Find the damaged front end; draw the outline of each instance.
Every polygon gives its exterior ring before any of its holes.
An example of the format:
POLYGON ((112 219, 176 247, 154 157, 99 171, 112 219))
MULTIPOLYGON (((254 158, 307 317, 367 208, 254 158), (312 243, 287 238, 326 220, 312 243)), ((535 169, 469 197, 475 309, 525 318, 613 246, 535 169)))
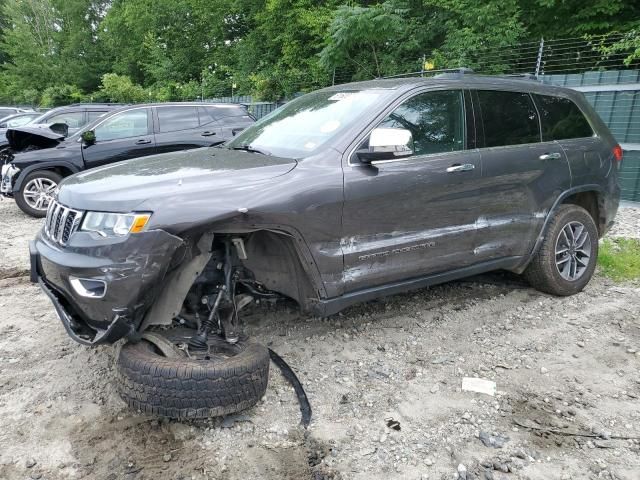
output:
POLYGON ((189 327, 194 333, 187 347, 195 351, 206 349, 210 333, 220 334, 230 344, 237 342, 241 334, 238 322, 238 312, 255 298, 275 299, 279 295, 267 290, 241 262, 247 251, 242 238, 226 235, 216 237, 211 233, 200 234, 196 240, 177 237, 162 230, 149 230, 117 238, 100 238, 91 232, 77 231, 71 235, 65 232, 66 228, 74 230, 74 214, 71 210, 59 222, 51 212, 42 230, 30 245, 31 265, 31 280, 39 284, 52 302, 68 334, 76 341, 85 345, 111 344, 122 338, 137 341, 150 326, 189 327))
POLYGON ((96 241, 95 235, 89 232, 76 232, 69 239, 63 250, 56 238, 48 233, 46 226, 30 244, 31 270, 31 280, 39 283, 52 302, 69 335, 80 344, 91 345, 112 343, 124 337, 135 339, 144 314, 157 295, 158 287, 171 263, 173 256, 183 244, 181 239, 161 230, 150 230, 123 238, 102 238, 96 241))

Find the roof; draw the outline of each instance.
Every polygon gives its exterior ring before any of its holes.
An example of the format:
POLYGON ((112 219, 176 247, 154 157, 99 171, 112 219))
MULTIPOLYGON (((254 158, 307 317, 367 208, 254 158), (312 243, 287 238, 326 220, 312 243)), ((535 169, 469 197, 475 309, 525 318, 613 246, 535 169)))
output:
POLYGON ((405 91, 422 86, 435 86, 469 88, 480 88, 484 87, 521 89, 529 91, 565 92, 571 89, 548 85, 527 76, 498 76, 461 73, 447 73, 429 77, 412 76, 408 77, 386 78, 341 84, 328 87, 324 90, 331 91, 342 91, 352 89, 357 90, 376 89, 405 91))

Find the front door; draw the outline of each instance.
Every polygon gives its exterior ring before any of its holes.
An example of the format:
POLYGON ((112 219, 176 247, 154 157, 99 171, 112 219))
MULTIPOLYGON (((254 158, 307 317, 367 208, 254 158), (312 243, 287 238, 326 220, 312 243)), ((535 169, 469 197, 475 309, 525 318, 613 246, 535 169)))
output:
POLYGON ((83 146, 83 157, 86 168, 93 168, 105 164, 148 155, 156 153, 155 139, 152 130, 151 109, 146 107, 142 107, 124 111, 111 116, 96 126, 94 130, 96 139, 95 143, 83 146))
POLYGON ((359 163, 354 154, 344 169, 345 197, 343 224, 344 283, 346 292, 463 267, 474 262, 477 193, 480 189, 481 173, 480 154, 474 149, 468 149, 465 138, 475 127, 466 120, 463 90, 442 90, 419 93, 406 100, 377 126, 411 130, 414 142, 414 155, 406 158, 367 165, 359 163))

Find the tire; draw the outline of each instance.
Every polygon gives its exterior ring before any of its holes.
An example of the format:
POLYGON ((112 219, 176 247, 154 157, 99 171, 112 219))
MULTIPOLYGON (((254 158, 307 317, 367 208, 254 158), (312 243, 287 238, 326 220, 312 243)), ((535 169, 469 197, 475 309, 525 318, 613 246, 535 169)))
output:
POLYGON ((15 196, 15 200, 19 208, 25 213, 33 217, 40 218, 45 217, 47 212, 48 202, 43 195, 48 191, 51 195, 63 177, 55 172, 46 170, 39 170, 30 173, 26 176, 19 191, 15 196), (27 197, 28 193, 33 193, 36 192, 42 192, 43 196, 41 202, 42 208, 36 208, 39 202, 32 197, 27 197), (38 187, 38 182, 43 188, 38 187))
POLYGON ((231 355, 208 360, 184 357, 170 358, 163 356, 153 344, 145 340, 135 343, 125 343, 119 354, 117 364, 117 388, 124 401, 132 408, 147 414, 177 419, 207 418, 226 415, 253 407, 263 396, 267 388, 270 358, 267 347, 241 338, 237 344, 231 346, 217 336, 210 344, 217 342, 218 351, 232 351, 231 355))
POLYGON ((592 277, 595 270, 598 251, 598 231, 593 218, 585 209, 576 205, 566 204, 560 206, 551 220, 541 247, 523 274, 532 287, 543 292, 559 296, 567 296, 575 294, 583 290, 592 277), (572 235, 577 238, 576 245, 571 246, 573 240, 572 235), (580 248, 575 247, 583 242, 580 248), (585 231, 588 237, 584 238, 585 231), (588 259, 585 255, 588 250, 588 259), (579 230, 581 225, 584 230, 579 230))

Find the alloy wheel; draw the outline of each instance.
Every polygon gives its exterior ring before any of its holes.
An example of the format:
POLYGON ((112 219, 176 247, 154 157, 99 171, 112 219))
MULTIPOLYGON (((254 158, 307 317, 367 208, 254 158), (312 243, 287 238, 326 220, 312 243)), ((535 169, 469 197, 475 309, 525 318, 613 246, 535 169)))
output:
POLYGON ((24 189, 22 194, 27 205, 36 210, 46 210, 52 198, 54 192, 57 186, 56 182, 50 179, 42 177, 30 179, 24 189))
POLYGON ((561 277, 566 280, 570 281, 574 281, 580 278, 588 268, 591 258, 591 240, 588 231, 583 224, 577 221, 571 221, 563 227, 556 241, 555 252, 556 267, 561 277))

